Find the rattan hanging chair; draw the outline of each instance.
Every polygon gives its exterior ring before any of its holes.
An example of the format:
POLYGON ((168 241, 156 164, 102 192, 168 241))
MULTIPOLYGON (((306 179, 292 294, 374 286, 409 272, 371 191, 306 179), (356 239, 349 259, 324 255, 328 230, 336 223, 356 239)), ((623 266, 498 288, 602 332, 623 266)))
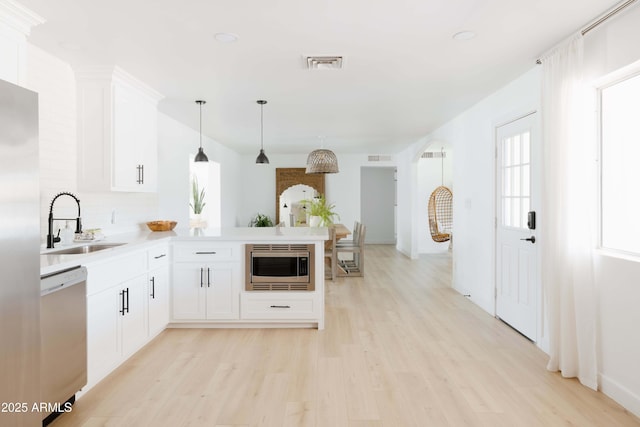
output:
POLYGON ((452 220, 452 193, 450 189, 444 186, 438 186, 432 193, 429 199, 428 206, 428 210, 429 226, 432 239, 436 242, 445 242, 451 240, 452 220))

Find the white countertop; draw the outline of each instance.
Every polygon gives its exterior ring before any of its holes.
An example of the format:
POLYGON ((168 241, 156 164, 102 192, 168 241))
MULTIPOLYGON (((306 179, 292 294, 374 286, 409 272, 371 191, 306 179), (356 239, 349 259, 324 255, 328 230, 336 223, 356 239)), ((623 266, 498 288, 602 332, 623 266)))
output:
POLYGON ((143 231, 135 233, 116 234, 94 243, 98 244, 123 243, 123 245, 86 254, 64 255, 52 253, 62 249, 89 244, 93 242, 64 246, 59 244, 53 249, 42 249, 40 258, 41 270, 41 275, 49 274, 57 271, 123 254, 129 251, 140 249, 165 241, 229 241, 250 243, 255 242, 309 242, 324 241, 328 239, 328 228, 304 227, 234 227, 232 228, 179 229, 166 232, 159 232, 143 231))

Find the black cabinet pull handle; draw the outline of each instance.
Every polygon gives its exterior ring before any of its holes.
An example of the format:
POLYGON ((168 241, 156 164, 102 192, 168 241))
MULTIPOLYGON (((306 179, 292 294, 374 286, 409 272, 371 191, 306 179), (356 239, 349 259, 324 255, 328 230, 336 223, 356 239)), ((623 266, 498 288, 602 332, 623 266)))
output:
POLYGON ((204 269, 202 268, 200 268, 200 286, 203 287, 203 279, 204 269))
POLYGON ((152 277, 150 281, 151 281, 152 289, 151 295, 150 295, 152 299, 155 299, 155 277, 152 277))
POLYGON ((138 184, 142 184, 142 176, 141 167, 142 166, 138 165, 136 167, 138 175, 136 183, 137 182, 138 184))
POLYGON ((292 308, 288 305, 271 305, 270 308, 292 308))
POLYGON ((144 184, 144 165, 141 165, 141 184, 144 184))
POLYGON ((214 251, 198 251, 194 253, 198 255, 207 254, 216 254, 216 252, 214 251))
POLYGON ((126 312, 129 313, 129 288, 126 288, 126 312))
POLYGON ((119 293, 119 294, 121 297, 121 308, 119 311, 124 317, 125 313, 125 292, 124 290, 119 293))
POLYGON ((207 287, 210 287, 211 286, 210 277, 210 268, 207 268, 207 287))
POLYGON ((162 255, 154 256, 154 259, 158 259, 162 258, 166 256, 166 254, 160 254, 162 255))
POLYGON ((532 236, 528 238, 521 239, 519 240, 527 241, 532 242, 530 243, 534 244, 536 240, 535 236, 532 236))

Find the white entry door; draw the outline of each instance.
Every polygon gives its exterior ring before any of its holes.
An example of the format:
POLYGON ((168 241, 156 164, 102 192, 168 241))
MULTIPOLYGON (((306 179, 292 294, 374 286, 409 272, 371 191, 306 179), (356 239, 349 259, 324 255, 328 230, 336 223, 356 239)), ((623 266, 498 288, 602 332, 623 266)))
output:
POLYGON ((538 245, 535 240, 539 221, 533 218, 539 204, 539 157, 540 144, 536 125, 536 113, 524 117, 497 128, 496 152, 497 156, 496 227, 496 315, 531 340, 536 341, 539 286, 538 261, 538 245))

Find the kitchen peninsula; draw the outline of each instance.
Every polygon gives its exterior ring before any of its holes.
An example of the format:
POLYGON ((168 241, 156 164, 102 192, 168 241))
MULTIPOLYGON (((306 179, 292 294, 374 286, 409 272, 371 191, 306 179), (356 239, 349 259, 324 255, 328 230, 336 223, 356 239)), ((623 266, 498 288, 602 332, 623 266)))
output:
POLYGON ((165 232, 142 232, 113 235, 93 244, 98 250, 80 254, 59 254, 69 248, 64 245, 41 253, 41 275, 80 265, 87 267, 88 384, 84 391, 89 389, 166 328, 277 327, 309 327, 324 329, 324 243, 328 236, 327 228, 295 227, 240 227, 216 229, 181 229, 165 232), (272 262, 265 265, 262 257, 253 263, 249 247, 262 256, 273 251, 272 262), (254 267, 270 278, 249 286, 254 267), (276 278, 282 271, 282 265, 293 271, 298 278, 283 280, 276 278), (273 263, 281 265, 274 270, 273 263))

